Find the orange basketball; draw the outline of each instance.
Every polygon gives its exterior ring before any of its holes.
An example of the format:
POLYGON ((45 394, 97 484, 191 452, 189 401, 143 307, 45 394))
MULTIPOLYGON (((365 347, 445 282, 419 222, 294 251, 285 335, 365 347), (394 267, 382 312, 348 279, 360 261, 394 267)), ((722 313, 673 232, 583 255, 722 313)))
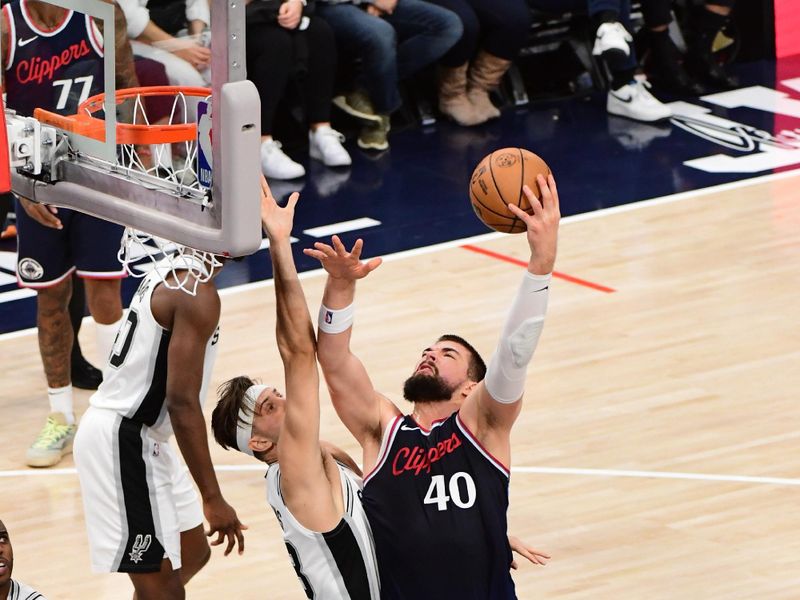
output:
POLYGON ((509 211, 507 204, 513 203, 529 214, 534 213, 522 189, 523 185, 528 185, 540 201, 541 193, 536 180, 537 173, 547 177, 550 173, 550 169, 540 157, 530 151, 520 148, 504 148, 495 151, 487 156, 477 165, 470 179, 470 198, 473 209, 480 220, 491 228, 504 233, 518 233, 526 231, 526 224, 509 211))

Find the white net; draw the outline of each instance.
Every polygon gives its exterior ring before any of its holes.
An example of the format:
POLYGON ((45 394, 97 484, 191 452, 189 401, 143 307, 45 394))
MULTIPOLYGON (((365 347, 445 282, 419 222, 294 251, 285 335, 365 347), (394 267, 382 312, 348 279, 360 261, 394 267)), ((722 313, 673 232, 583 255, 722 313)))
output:
POLYGON ((125 228, 118 257, 129 275, 140 278, 155 270, 159 275, 165 286, 171 289, 180 290, 194 296, 197 291, 197 286, 208 281, 213 277, 215 270, 224 264, 215 254, 184 246, 131 228, 125 228))

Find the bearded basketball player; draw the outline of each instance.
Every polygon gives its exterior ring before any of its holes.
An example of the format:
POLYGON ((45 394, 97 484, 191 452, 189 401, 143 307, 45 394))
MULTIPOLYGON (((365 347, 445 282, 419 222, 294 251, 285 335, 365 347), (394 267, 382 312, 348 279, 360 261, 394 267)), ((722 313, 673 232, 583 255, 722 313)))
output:
POLYGON ((374 534, 383 599, 395 600, 416 599, 503 600, 517 598, 509 569, 512 559, 506 532, 511 429, 521 410, 525 377, 543 326, 550 280, 555 260, 560 211, 554 178, 538 177, 542 205, 527 186, 523 189, 535 211, 531 216, 510 205, 515 215, 526 223, 530 256, 527 271, 511 308, 496 351, 487 368, 476 350, 461 337, 446 334, 427 347, 404 387, 404 397, 414 404, 413 414, 405 415, 387 398, 375 390, 364 366, 350 349, 355 283, 380 265, 380 258, 362 264, 360 239, 349 253, 336 236, 331 246, 319 242, 305 253, 318 259, 328 274, 319 320, 318 357, 338 415, 362 447, 364 473, 363 504, 374 534))

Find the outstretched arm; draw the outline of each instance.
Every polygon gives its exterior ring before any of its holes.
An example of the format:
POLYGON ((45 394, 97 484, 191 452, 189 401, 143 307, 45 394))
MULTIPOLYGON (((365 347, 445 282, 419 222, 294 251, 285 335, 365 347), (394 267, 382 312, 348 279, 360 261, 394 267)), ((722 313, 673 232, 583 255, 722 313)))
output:
POLYGON ((297 192, 291 195, 285 208, 278 207, 266 182, 262 177, 261 217, 263 226, 269 238, 276 300, 276 334, 278 347, 285 370, 286 394, 285 415, 277 449, 281 473, 281 485, 287 504, 300 522, 312 530, 325 531, 334 527, 342 515, 334 503, 331 485, 325 473, 319 438, 320 420, 319 383, 314 332, 306 301, 293 259, 290 238, 295 206, 299 198, 297 192))
POLYGON ((166 401, 177 443, 202 497, 204 513, 209 523, 208 535, 218 534, 212 545, 217 545, 227 538, 226 556, 231 551, 238 540, 239 554, 245 549, 242 530, 247 528, 241 524, 233 508, 224 500, 213 468, 208 445, 206 426, 199 397, 202 385, 205 348, 217 325, 220 309, 219 297, 211 285, 199 285, 196 298, 177 290, 163 293, 173 294, 174 306, 168 356, 166 401))
MULTIPOLYGON (((304 253, 319 260, 328 273, 319 319, 318 342, 318 357, 336 410, 345 425, 364 448, 366 457, 369 447, 377 451, 385 424, 399 412, 390 401, 376 391, 362 363, 350 350, 356 281, 365 277, 382 263, 379 257, 366 262, 360 260, 363 243, 359 238, 349 252, 337 236, 333 236, 331 245, 317 242, 314 249, 306 249, 304 253)), ((369 471, 372 465, 365 460, 364 471, 369 471)))
POLYGON ((510 431, 521 410, 521 402, 528 365, 533 355, 544 324, 551 276, 555 261, 560 214, 558 194, 554 178, 550 174, 547 180, 539 174, 537 181, 542 195, 541 204, 527 185, 523 189, 533 209, 533 215, 529 215, 514 205, 509 204, 509 209, 526 224, 530 256, 526 274, 510 309, 495 353, 490 360, 484 380, 470 393, 461 409, 461 416, 467 426, 474 431, 487 450, 505 464, 510 462, 510 431))

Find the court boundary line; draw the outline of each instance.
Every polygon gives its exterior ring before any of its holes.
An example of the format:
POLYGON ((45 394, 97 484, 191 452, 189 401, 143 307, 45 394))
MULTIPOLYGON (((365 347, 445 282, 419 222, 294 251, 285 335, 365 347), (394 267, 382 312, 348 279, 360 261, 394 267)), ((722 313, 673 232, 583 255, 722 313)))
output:
MULTIPOLYGON (((601 209, 562 218, 562 224, 576 223, 632 211, 693 199, 707 195, 780 180, 800 176, 800 167, 786 171, 748 178, 704 188, 682 192, 601 209)), ((411 249, 382 256, 383 262, 390 262, 402 259, 459 247, 464 245, 503 238, 510 234, 490 232, 469 237, 411 249)), ((273 285, 273 279, 247 283, 218 290, 221 297, 240 293, 255 289, 261 289, 273 285)), ((34 334, 38 331, 34 327, 22 330, 0 334, 0 343, 34 334)), ((301 280, 312 278, 324 273, 324 269, 320 268, 298 274, 301 280)))
MULTIPOLYGON (((519 466, 511 468, 511 474, 570 475, 576 476, 580 475, 596 477, 618 477, 656 479, 684 480, 729 483, 740 483, 788 486, 800 486, 800 479, 776 477, 680 472, 589 468, 549 467, 533 467, 519 466)), ((0 478, 32 476, 50 476, 77 475, 75 467, 51 469, 25 469, 0 471, 0 478)), ((266 464, 252 465, 214 465, 215 472, 262 472, 268 468, 266 464)))

